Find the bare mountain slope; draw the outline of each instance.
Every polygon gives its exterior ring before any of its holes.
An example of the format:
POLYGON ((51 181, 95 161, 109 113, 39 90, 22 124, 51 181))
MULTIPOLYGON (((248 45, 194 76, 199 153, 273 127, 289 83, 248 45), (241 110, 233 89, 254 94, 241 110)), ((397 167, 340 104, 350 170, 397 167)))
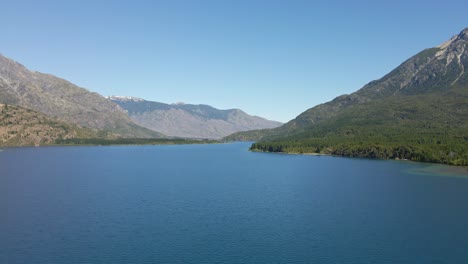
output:
POLYGON ((143 100, 138 98, 118 96, 108 97, 126 110, 132 119, 136 123, 147 128, 158 131, 170 136, 186 137, 191 138, 206 138, 217 139, 239 131, 246 131, 256 129, 280 127, 281 122, 272 121, 259 117, 249 115, 238 109, 220 110, 208 105, 178 104, 167 104, 143 100))
POLYGON ((89 128, 111 131, 125 137, 161 137, 161 134, 139 126, 133 123, 126 113, 117 105, 111 101, 106 99, 100 95, 79 87, 63 79, 58 78, 52 75, 35 72, 30 71, 22 65, 12 60, 0 55, 0 103, 16 105, 40 112, 52 117, 58 118, 65 122, 89 128))
POLYGON ((0 104, 0 146, 25 146, 54 144, 59 139, 83 138, 96 137, 96 133, 89 129, 81 128, 75 125, 70 125, 53 118, 51 118, 35 111, 16 106, 0 104))

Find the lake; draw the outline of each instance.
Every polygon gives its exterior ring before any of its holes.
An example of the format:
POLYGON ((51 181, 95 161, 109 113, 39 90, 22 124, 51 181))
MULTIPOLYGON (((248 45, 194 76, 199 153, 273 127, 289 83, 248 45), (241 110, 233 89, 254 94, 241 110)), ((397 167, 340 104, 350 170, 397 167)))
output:
POLYGON ((288 155, 249 152, 247 143, 230 144, 154 146, 68 147, 11 148, 0 151, 0 263, 12 264, 23 263, 297 263, 468 263, 468 177, 438 173, 437 166, 411 162, 356 159, 322 156, 288 155))

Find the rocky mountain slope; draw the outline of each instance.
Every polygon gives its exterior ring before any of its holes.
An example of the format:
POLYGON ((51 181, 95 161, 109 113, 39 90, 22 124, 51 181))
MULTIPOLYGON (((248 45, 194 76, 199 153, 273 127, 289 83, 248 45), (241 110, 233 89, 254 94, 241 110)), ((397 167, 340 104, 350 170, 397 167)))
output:
POLYGON ((70 125, 40 113, 24 108, 11 105, 0 104, 0 146, 33 146, 53 144, 58 139, 84 138, 97 137, 95 131, 78 127, 74 125, 70 125))
POLYGON ((238 109, 220 110, 208 105, 178 104, 167 104, 143 100, 138 98, 118 96, 112 96, 108 98, 113 101, 126 110, 133 121, 139 125, 154 130, 159 131, 169 136, 185 137, 190 138, 206 138, 217 139, 239 131, 243 131, 266 128, 274 128, 280 126, 281 122, 272 121, 259 117, 249 115, 238 109))
POLYGON ((266 151, 293 152, 314 152, 350 156, 389 158, 399 158, 464 165, 468 163, 468 27, 438 47, 427 49, 417 54, 380 79, 369 83, 353 94, 340 96, 331 101, 309 109, 293 120, 276 129, 238 133, 226 138, 232 140, 261 140, 251 149, 266 151))
POLYGON ((111 131, 125 137, 161 137, 161 134, 139 126, 133 123, 124 110, 111 101, 106 99, 100 95, 79 87, 67 81, 48 74, 30 71, 22 65, 12 60, 0 55, 0 103, 20 106, 40 112, 51 117, 58 118, 67 123, 79 125, 79 126, 101 130, 111 131))
POLYGON ((407 60, 395 69, 380 79, 372 81, 360 89, 356 92, 349 95, 342 95, 329 102, 321 104, 307 110, 289 122, 278 128, 270 130, 264 130, 252 131, 230 135, 227 139, 234 140, 258 140, 285 136, 300 133, 321 122, 336 116, 352 106, 364 104, 374 100, 400 96, 410 96, 447 91, 453 89, 465 89, 468 85, 468 27, 457 35, 437 47, 426 49, 407 60))

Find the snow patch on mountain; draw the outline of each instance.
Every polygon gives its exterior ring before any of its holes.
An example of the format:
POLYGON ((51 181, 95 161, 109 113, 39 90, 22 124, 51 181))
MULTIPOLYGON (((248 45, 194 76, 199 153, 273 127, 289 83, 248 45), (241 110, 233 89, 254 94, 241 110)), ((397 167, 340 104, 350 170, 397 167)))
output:
POLYGON ((129 101, 140 102, 145 101, 144 99, 135 97, 127 96, 117 96, 113 95, 111 96, 107 96, 106 99, 109 99, 113 101, 120 101, 125 102, 129 101))

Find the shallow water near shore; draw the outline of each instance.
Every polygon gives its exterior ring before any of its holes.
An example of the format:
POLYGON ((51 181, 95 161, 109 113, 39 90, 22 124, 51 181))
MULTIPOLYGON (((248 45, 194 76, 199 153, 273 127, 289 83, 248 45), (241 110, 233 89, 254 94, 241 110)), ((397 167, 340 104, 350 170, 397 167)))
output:
POLYGON ((468 168, 464 166, 453 166, 441 164, 424 164, 424 166, 417 168, 411 169, 409 170, 411 173, 425 175, 437 176, 458 177, 467 177, 468 179, 468 168))
POLYGON ((0 157, 0 263, 362 263, 462 263, 468 259, 468 204, 468 178, 455 171, 445 172, 446 166, 408 162, 384 161, 308 155, 280 155, 248 151, 249 143, 205 145, 12 148, 3 150, 0 157))

